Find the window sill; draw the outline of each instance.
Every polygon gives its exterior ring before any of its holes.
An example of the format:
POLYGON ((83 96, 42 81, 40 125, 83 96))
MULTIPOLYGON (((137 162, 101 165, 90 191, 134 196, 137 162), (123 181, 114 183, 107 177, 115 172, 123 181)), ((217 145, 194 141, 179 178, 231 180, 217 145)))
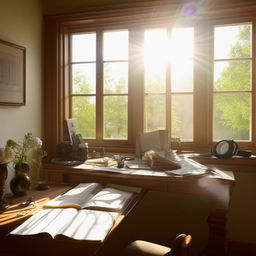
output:
POLYGON ((237 172, 256 172, 255 165, 256 167, 256 156, 254 155, 248 158, 244 157, 235 156, 231 158, 225 159, 219 159, 213 156, 214 157, 206 157, 200 156, 197 154, 188 154, 189 158, 199 163, 210 167, 214 167, 230 171, 237 172))

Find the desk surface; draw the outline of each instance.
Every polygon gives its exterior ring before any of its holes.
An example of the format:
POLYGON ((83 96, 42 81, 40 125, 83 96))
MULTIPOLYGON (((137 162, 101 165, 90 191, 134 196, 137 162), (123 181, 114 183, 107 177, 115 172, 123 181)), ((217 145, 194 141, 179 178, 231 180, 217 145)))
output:
POLYGON ((9 208, 0 212, 0 239, 1 241, 0 252, 9 253, 16 255, 70 255, 95 255, 109 239, 111 239, 111 235, 125 217, 132 209, 142 197, 145 193, 145 190, 131 201, 122 214, 119 215, 114 225, 105 239, 103 243, 98 243, 86 241, 80 241, 69 239, 61 240, 63 239, 54 239, 40 236, 5 236, 11 231, 18 226, 36 212, 40 210, 47 201, 64 192, 73 187, 69 185, 56 185, 50 187, 50 189, 44 191, 30 190, 27 196, 19 197, 9 197, 10 204, 9 208), (32 204, 28 206, 23 207, 20 203, 25 201, 32 196, 35 205, 32 204))
POLYGON ((169 175, 163 172, 148 170, 120 170, 116 169, 95 167, 82 164, 77 166, 64 166, 53 164, 44 164, 43 168, 46 173, 50 184, 76 184, 80 182, 89 182, 112 183, 142 187, 146 189, 167 192, 173 192, 193 194, 200 194, 214 196, 212 190, 208 190, 206 186, 213 186, 220 185, 229 187, 230 192, 235 182, 233 172, 229 171, 221 171, 219 173, 212 174, 208 174, 205 176, 193 175, 195 176, 185 176, 181 177, 169 175))
POLYGON ((148 175, 144 172, 143 174, 133 173, 100 171, 101 169, 91 168, 81 165, 74 167, 51 164, 44 164, 43 169, 47 172, 48 180, 51 184, 75 184, 81 182, 83 182, 117 183, 118 184, 142 187, 149 190, 186 194, 202 195, 207 196, 209 203, 208 217, 207 221, 209 229, 209 238, 207 250, 210 252, 209 255, 224 255, 226 243, 226 215, 228 210, 231 194, 235 181, 232 171, 223 171, 226 177, 215 174, 211 174, 204 176, 188 176, 180 177, 167 175, 160 172, 152 174, 149 170, 148 175))

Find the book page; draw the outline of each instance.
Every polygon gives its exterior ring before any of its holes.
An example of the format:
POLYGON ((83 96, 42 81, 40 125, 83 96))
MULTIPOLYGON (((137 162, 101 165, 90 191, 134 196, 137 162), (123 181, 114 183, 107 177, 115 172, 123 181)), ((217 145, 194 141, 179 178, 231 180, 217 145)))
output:
POLYGON ((103 241, 106 236, 113 225, 119 213, 109 212, 89 210, 80 210, 72 221, 72 225, 67 226, 59 235, 68 237, 79 240, 102 241, 103 241))
POLYGON ((47 202, 44 206, 44 208, 48 208, 67 207, 73 207, 79 209, 83 208, 86 204, 98 191, 102 189, 102 185, 98 183, 80 183, 80 184, 63 194, 58 196, 51 200, 47 202))
POLYGON ((140 187, 129 186, 117 184, 107 184, 106 187, 109 187, 124 191, 132 192, 137 193, 141 192, 142 188, 140 187))
POLYGON ((86 204, 85 208, 96 209, 111 211, 121 212, 126 203, 130 198, 133 194, 132 192, 124 191, 117 189, 109 187, 106 187, 99 192, 86 204))
POLYGON ((39 211, 35 214, 33 215, 23 223, 11 232, 8 234, 17 235, 32 235, 46 233, 53 237, 63 229, 64 227, 69 226, 77 212, 77 210, 73 208, 69 208, 61 209, 63 208, 59 208, 57 209, 43 209, 39 211))

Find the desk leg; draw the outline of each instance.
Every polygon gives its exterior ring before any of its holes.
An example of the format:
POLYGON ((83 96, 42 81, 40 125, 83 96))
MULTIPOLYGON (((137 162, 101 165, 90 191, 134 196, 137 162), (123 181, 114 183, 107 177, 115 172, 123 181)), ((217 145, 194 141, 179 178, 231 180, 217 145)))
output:
POLYGON ((203 251, 202 256, 222 256, 226 255, 227 248, 226 229, 226 216, 228 211, 230 199, 231 191, 232 187, 230 185, 222 184, 221 189, 216 190, 216 193, 209 196, 209 212, 207 221, 209 228, 209 237, 208 244, 205 250, 203 251))
POLYGON ((222 210, 215 208, 210 208, 209 211, 208 219, 207 220, 209 228, 209 237, 208 244, 206 252, 208 252, 204 255, 211 256, 220 256, 225 255, 226 251, 226 216, 227 208, 226 210, 222 210))

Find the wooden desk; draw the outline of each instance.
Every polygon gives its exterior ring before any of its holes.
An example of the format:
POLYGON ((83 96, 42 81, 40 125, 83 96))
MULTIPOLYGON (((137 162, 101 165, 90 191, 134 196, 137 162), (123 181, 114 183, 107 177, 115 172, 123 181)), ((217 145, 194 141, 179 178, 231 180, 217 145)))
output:
POLYGON ((36 236, 5 236, 11 231, 18 226, 32 215, 42 208, 43 205, 49 200, 73 187, 69 185, 52 185, 49 190, 43 191, 31 190, 28 195, 22 197, 10 198, 10 204, 9 208, 0 212, 0 239, 1 243, 0 248, 0 253, 6 253, 13 256, 24 255, 45 255, 49 256, 64 255, 74 255, 78 256, 81 255, 85 256, 90 255, 96 255, 97 253, 101 253, 102 249, 111 237, 111 236, 124 218, 133 208, 145 193, 145 191, 143 191, 136 196, 131 200, 124 210, 118 217, 114 225, 108 234, 103 243, 86 241, 81 241, 69 239, 53 239, 48 237, 36 236), (35 206, 31 205, 24 207, 19 203, 27 200, 29 197, 33 197, 33 201, 37 202, 35 206))
POLYGON ((235 182, 233 173, 229 171, 225 172, 227 174, 226 178, 220 177, 217 175, 208 175, 207 177, 193 176, 186 177, 164 176, 138 175, 114 173, 84 169, 83 165, 75 167, 63 166, 51 164, 44 164, 44 169, 47 173, 49 182, 52 184, 74 184, 80 182, 91 182, 114 183, 137 186, 152 190, 177 193, 204 195, 208 197, 209 203, 208 219, 207 219, 209 230, 209 239, 205 255, 225 255, 226 245, 226 215, 228 210, 231 193, 235 182))

